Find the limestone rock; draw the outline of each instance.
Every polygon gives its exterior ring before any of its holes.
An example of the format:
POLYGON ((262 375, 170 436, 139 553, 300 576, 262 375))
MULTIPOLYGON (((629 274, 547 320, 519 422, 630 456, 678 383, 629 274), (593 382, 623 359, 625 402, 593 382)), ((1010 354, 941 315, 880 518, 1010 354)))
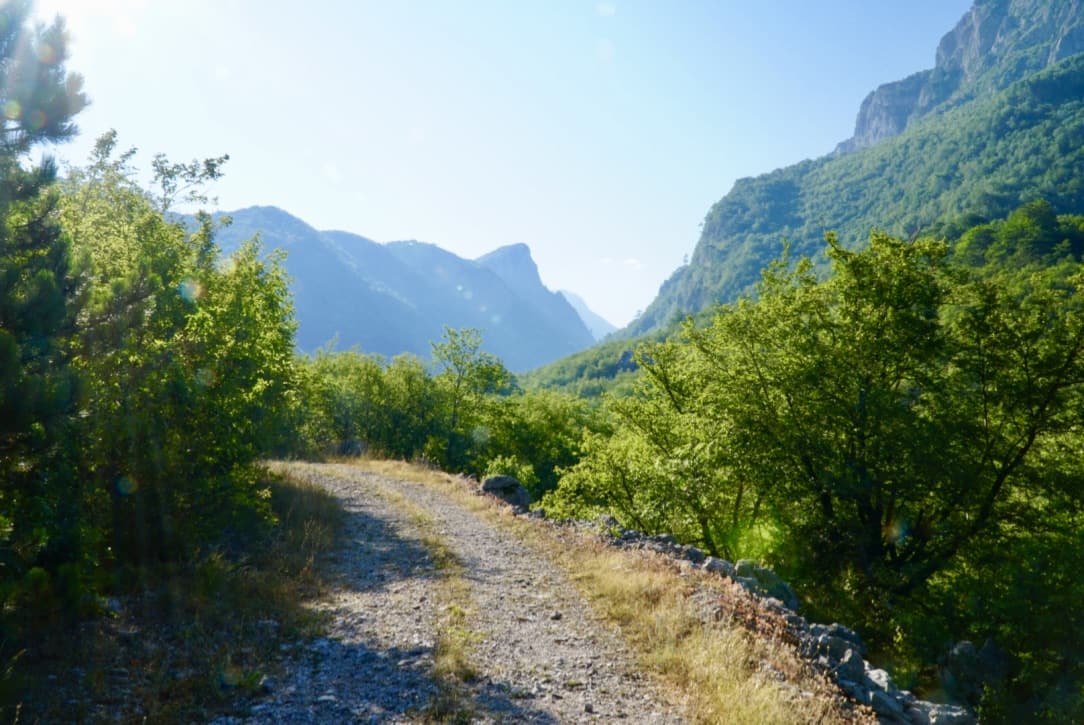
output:
POLYGON ((731 577, 736 576, 736 570, 733 564, 728 561, 710 556, 703 563, 702 568, 707 571, 724 576, 731 577))
MULTIPOLYGON (((769 568, 762 566, 751 560, 744 559, 738 561, 736 565, 736 571, 739 578, 746 579, 751 579, 756 582, 757 587, 751 590, 775 598, 782 602, 787 608, 796 611, 799 605, 798 597, 791 587, 769 568)), ((745 588, 750 588, 743 582, 739 581, 745 588)))
POLYGON ((865 674, 865 663, 860 654, 853 649, 847 649, 836 670, 837 679, 843 679, 855 682, 859 682, 865 674))
POLYGON ((835 153, 848 153, 897 135, 919 120, 965 102, 982 94, 1001 90, 1020 78, 1035 73, 1084 49, 1084 5, 1078 2, 1049 3, 1036 0, 1014 0, 1010 2, 975 3, 954 28, 942 38, 937 49, 934 68, 880 86, 865 98, 858 113, 853 137, 839 144, 835 153))
POLYGON ((965 708, 960 706, 940 704, 934 704, 923 701, 918 701, 911 707, 920 709, 926 716, 930 725, 976 725, 978 721, 974 714, 965 708))
POLYGON ((525 507, 530 504, 531 498, 529 493, 519 480, 511 476, 503 475, 497 475, 485 479, 482 484, 482 491, 496 496, 512 506, 525 507))

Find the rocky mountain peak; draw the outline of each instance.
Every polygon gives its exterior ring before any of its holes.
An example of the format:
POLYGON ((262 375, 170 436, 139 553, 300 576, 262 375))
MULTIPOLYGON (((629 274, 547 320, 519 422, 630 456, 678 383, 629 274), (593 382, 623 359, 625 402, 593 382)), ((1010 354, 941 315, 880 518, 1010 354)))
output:
POLYGON ((1084 0, 978 0, 951 31, 942 38, 937 49, 934 68, 914 74, 902 80, 882 85, 868 95, 860 107, 853 137, 839 144, 835 153, 846 153, 870 146, 900 133, 917 120, 962 104, 982 93, 997 92, 1016 81, 1084 50, 1084 0))
POLYGON ((523 243, 517 243, 501 247, 480 257, 476 260, 478 264, 491 270, 504 280, 516 286, 543 286, 538 270, 528 245, 523 243))

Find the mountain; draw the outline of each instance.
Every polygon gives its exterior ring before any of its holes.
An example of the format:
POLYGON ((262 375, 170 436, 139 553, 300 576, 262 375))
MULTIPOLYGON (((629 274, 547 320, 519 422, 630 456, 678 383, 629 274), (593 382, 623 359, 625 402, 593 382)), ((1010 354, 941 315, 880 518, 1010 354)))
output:
POLYGON ((874 227, 908 239, 918 234, 944 234, 1003 216, 1025 203, 1040 198, 1049 201, 1057 213, 1084 212, 1084 52, 1084 2, 1080 0, 979 0, 939 45, 935 68, 875 90, 862 105, 853 136, 830 155, 739 181, 707 213, 700 238, 689 263, 673 273, 649 307, 623 334, 633 335, 669 325, 673 320, 748 292, 767 263, 779 256, 786 239, 793 254, 819 257, 825 230, 835 230, 845 246, 862 247, 874 227))
POLYGON ((366 352, 392 356, 405 352, 428 358, 431 342, 441 339, 444 327, 481 329, 484 349, 498 356, 513 372, 530 369, 587 347, 594 341, 589 331, 565 299, 543 287, 527 245, 502 248, 477 261, 463 259, 432 244, 406 240, 384 244, 344 231, 320 231, 276 207, 252 207, 227 213, 234 221, 218 233, 217 242, 228 253, 259 232, 265 250, 284 249, 298 323, 297 343, 302 350, 311 351, 335 338, 340 349, 356 345, 366 352))
POLYGON ((560 289, 559 294, 563 295, 576 312, 592 334, 595 340, 599 341, 617 330, 617 327, 590 309, 581 297, 570 291, 560 289))
POLYGON ((477 264, 492 271, 540 312, 558 329, 575 331, 575 339, 569 341, 579 349, 589 346, 595 339, 588 326, 569 301, 559 293, 551 291, 543 285, 536 265, 526 244, 514 244, 499 248, 475 260, 477 264), (587 330, 589 336, 586 344, 580 334, 581 329, 587 330))
POLYGON ((1084 14, 1080 0, 978 0, 950 33, 945 35, 937 48, 935 67, 914 74, 905 79, 880 86, 863 101, 857 118, 854 136, 840 144, 836 151, 847 152, 866 147, 898 134, 922 118, 969 101, 981 94, 1003 90, 1012 83, 1042 70, 1084 50, 1084 14))

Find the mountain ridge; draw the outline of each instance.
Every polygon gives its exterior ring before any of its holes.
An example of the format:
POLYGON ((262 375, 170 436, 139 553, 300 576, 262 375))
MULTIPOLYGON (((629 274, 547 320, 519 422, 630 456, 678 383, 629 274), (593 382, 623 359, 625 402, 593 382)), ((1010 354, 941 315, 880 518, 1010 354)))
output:
POLYGON ((513 372, 530 369, 589 346, 594 341, 589 330, 565 299, 543 287, 528 246, 519 244, 517 264, 534 272, 507 279, 486 264, 461 258, 433 244, 413 240, 382 243, 342 230, 321 231, 276 206, 253 206, 218 215, 232 217, 232 223, 218 232, 217 240, 227 254, 258 232, 266 249, 284 249, 287 254, 285 266, 290 278, 298 322, 297 345, 308 352, 334 341, 340 347, 358 346, 365 352, 393 356, 405 352, 428 358, 431 343, 441 339, 444 327, 476 327, 482 331, 484 349, 500 357, 513 372))
POLYGON ((594 337, 596 341, 600 341, 617 330, 617 326, 613 324, 591 309, 583 298, 573 292, 566 290, 559 290, 558 293, 565 297, 568 302, 579 315, 594 337))

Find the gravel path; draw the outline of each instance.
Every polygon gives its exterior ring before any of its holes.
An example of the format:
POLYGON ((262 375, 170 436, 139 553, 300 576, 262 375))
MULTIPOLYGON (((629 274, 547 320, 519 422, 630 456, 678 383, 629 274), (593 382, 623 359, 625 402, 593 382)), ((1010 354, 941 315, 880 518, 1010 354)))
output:
POLYGON ((328 637, 306 645, 289 657, 287 677, 271 686, 269 694, 253 706, 245 723, 347 722, 418 722, 442 689, 433 674, 433 653, 441 607, 441 574, 422 540, 421 526, 400 502, 405 499, 431 519, 428 529, 462 564, 470 593, 465 626, 474 636, 469 662, 479 675, 475 681, 457 686, 473 722, 560 723, 623 721, 633 723, 682 723, 679 709, 667 703, 652 684, 630 665, 632 658, 614 631, 593 618, 589 607, 559 568, 508 533, 493 527, 434 488, 362 471, 349 465, 281 464, 291 476, 324 486, 341 499, 348 513, 343 545, 331 562, 336 579, 335 592, 318 606, 332 614, 328 637))

